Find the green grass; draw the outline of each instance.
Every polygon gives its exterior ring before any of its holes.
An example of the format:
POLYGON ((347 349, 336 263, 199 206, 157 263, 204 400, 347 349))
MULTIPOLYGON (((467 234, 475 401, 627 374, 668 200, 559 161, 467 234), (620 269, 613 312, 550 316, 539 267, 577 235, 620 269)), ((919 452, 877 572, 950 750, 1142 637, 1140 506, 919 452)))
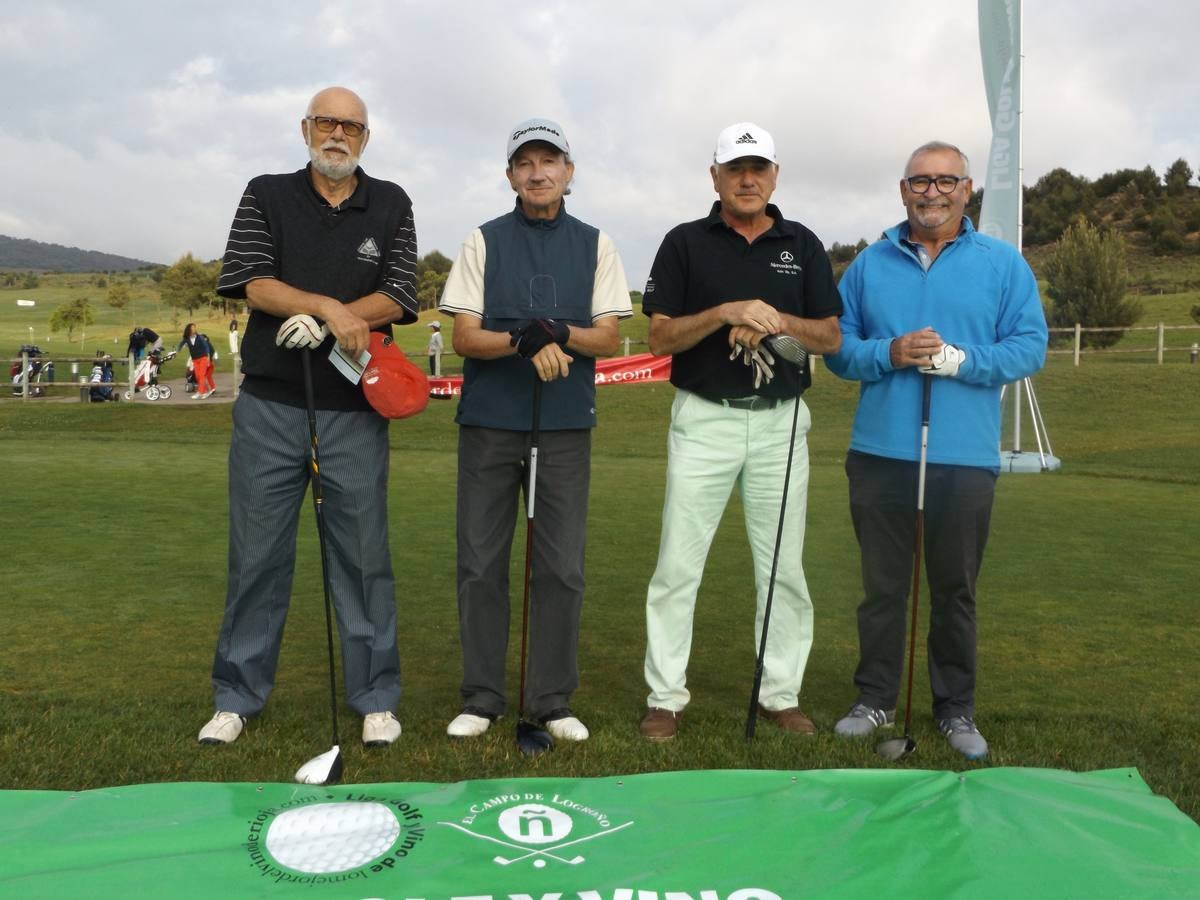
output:
MULTIPOLYGON (((283 781, 328 742, 321 583, 312 513, 304 508, 292 609, 274 693, 265 713, 230 748, 200 748, 194 734, 212 711, 208 672, 225 593, 225 474, 230 407, 41 402, 0 404, 0 450, 5 482, 5 637, 0 669, 0 788, 74 789, 155 781, 283 781)), ((801 700, 823 732, 813 740, 795 741, 766 724, 749 746, 740 737, 753 666, 751 569, 738 502, 732 500, 711 552, 698 605, 689 681, 694 697, 681 738, 666 747, 646 744, 635 730, 643 707, 644 597, 657 552, 671 388, 663 385, 603 388, 593 454, 587 593, 580 649, 582 683, 574 705, 593 730, 593 740, 531 760, 517 754, 509 718, 478 742, 455 744, 443 732, 457 708, 460 668, 454 577, 455 431, 452 402, 434 401, 421 417, 393 424, 390 510, 403 668, 402 740, 389 751, 366 753, 357 745, 357 719, 343 708, 348 778, 357 781, 438 781, 520 775, 587 776, 690 768, 861 768, 881 765, 869 746, 836 741, 829 730, 853 698, 859 558, 848 518, 843 460, 857 388, 821 370, 807 399, 814 415, 806 568, 816 608, 816 639, 801 700)), ((1092 769, 1136 765, 1153 788, 1200 819, 1200 716, 1194 699, 1200 664, 1195 648, 1196 535, 1200 529, 1200 448, 1194 427, 1200 366, 1133 364, 1131 356, 1077 368, 1057 357, 1035 381, 1062 473, 1000 478, 992 535, 980 584, 979 722, 993 748, 988 765, 1092 769)), ((932 729, 926 678, 918 674, 915 768, 958 769, 966 765, 932 729)), ((516 685, 516 620, 510 638, 510 686, 516 685)), ((521 584, 519 548, 511 582, 521 584)))

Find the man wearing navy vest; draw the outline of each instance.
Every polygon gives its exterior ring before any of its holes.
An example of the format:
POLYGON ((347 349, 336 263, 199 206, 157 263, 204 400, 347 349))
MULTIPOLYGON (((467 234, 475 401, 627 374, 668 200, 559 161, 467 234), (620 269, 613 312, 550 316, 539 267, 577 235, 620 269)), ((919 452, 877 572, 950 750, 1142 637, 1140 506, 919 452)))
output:
POLYGON ((595 357, 614 354, 619 342, 618 323, 633 314, 624 271, 615 247, 605 234, 567 214, 564 202, 575 168, 562 126, 548 119, 529 119, 508 133, 506 176, 517 197, 514 210, 475 229, 467 238, 449 274, 439 308, 454 317, 452 348, 465 359, 463 388, 456 421, 460 425, 457 498, 458 598, 463 655, 462 710, 448 725, 447 734, 461 738, 479 736, 506 710, 505 671, 509 617, 509 558, 530 441, 535 379, 542 382, 529 633, 531 638, 524 709, 560 740, 585 741, 590 732, 570 708, 570 697, 578 685, 577 642, 583 595, 591 430, 595 425, 595 357))

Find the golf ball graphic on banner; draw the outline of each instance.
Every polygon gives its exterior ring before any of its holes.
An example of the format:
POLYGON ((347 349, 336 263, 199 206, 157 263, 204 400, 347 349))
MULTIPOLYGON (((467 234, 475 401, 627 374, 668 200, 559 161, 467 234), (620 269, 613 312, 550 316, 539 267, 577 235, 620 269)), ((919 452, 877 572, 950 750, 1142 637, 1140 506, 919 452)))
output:
POLYGON ((256 875, 278 883, 309 886, 365 879, 396 869, 414 852, 425 838, 424 816, 420 809, 407 800, 394 797, 347 792, 338 797, 331 794, 299 796, 271 808, 262 809, 250 822, 245 847, 256 875))
POLYGON ((300 872, 311 873, 341 872, 364 865, 389 850, 400 833, 400 825, 394 813, 381 803, 352 803, 340 802, 288 810, 278 815, 267 830, 266 848, 280 864, 300 872))

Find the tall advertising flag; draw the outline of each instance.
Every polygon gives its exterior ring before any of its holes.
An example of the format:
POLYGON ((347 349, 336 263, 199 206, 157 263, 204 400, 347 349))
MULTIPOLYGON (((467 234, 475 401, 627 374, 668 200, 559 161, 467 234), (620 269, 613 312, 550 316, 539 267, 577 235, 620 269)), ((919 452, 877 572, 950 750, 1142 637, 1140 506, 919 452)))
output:
POLYGON ((992 127, 992 132, 980 226, 982 232, 1010 243, 1020 249, 1022 217, 1020 110, 1021 94, 1021 19, 1020 0, 978 0, 979 31, 984 81, 992 127))

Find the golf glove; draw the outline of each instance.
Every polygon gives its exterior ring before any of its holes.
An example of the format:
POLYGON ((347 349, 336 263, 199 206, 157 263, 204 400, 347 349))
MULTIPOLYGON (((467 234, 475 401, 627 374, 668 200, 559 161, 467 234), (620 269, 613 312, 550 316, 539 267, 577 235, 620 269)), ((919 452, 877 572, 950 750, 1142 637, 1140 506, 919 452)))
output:
POLYGON ((736 360, 740 355, 744 365, 752 367, 754 371, 754 387, 756 391, 762 384, 768 384, 774 377, 773 366, 776 358, 761 344, 757 348, 753 348, 740 345, 735 346, 729 357, 731 361, 736 360))
POLYGON ((569 328, 566 323, 548 318, 529 321, 522 327, 510 331, 510 345, 516 348, 519 356, 529 360, 550 343, 557 343, 564 347, 569 338, 569 328))
POLYGON ((321 345, 328 333, 327 328, 310 315, 304 314, 299 314, 291 317, 282 324, 277 333, 275 340, 276 345, 289 349, 315 349, 321 345))
POLYGON ((965 362, 966 356, 965 352, 950 344, 943 344, 941 348, 933 354, 929 365, 920 367, 919 371, 926 374, 953 377, 957 375, 961 365, 965 362))

